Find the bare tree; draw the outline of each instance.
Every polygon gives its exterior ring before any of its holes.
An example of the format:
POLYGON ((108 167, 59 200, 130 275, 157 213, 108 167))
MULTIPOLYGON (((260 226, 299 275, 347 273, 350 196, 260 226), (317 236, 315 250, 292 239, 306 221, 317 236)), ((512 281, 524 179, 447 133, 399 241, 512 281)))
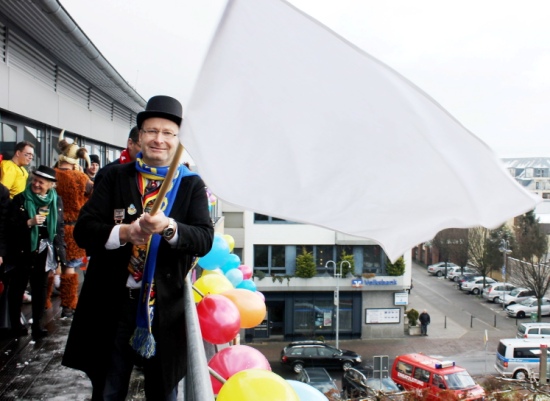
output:
POLYGON ((549 289, 550 287, 550 269, 548 265, 541 262, 524 261, 510 257, 508 260, 508 265, 511 269, 512 274, 510 280, 513 284, 530 289, 535 292, 535 296, 538 300, 537 317, 537 321, 541 322, 541 300, 549 289))
MULTIPOLYGON (((460 266, 464 266, 467 262, 468 254, 468 237, 466 229, 451 228, 440 231, 433 239, 432 243, 438 250, 442 261, 446 262, 453 261, 460 266)), ((445 268, 445 277, 447 274, 447 268, 445 268)))
POLYGON ((468 229, 468 256, 470 264, 477 269, 479 273, 485 277, 490 271, 492 267, 489 261, 489 249, 488 249, 490 233, 489 229, 482 227, 476 227, 468 229))

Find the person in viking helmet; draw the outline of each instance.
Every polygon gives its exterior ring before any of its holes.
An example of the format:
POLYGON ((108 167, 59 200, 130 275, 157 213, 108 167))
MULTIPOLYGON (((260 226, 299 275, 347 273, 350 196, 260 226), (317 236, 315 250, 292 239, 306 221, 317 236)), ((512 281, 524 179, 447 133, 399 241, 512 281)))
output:
MULTIPOLYGON (((59 138, 58 147, 61 153, 56 168, 57 182, 56 191, 63 200, 64 206, 66 253, 67 264, 62 270, 59 290, 61 299, 62 317, 72 318, 78 299, 78 275, 75 271, 76 267, 86 269, 86 252, 76 244, 73 238, 73 232, 80 210, 89 198, 93 189, 93 183, 83 170, 79 163, 79 159, 85 159, 88 168, 91 164, 87 150, 67 141, 64 137, 64 131, 62 131, 59 138)), ((48 293, 53 289, 53 281, 48 284, 48 293)))

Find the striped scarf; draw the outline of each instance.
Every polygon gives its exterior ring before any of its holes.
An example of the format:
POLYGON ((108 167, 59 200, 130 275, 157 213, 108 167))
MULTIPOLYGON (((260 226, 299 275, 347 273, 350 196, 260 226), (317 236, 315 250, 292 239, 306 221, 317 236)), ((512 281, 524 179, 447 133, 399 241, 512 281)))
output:
MULTIPOLYGON (((154 277, 158 251, 161 239, 161 235, 155 233, 151 238, 146 248, 144 269, 141 277, 142 281, 136 321, 136 329, 130 341, 132 348, 145 358, 149 358, 155 355, 156 347, 156 343, 152 333, 152 324, 154 316, 155 304, 154 277)), ((145 184, 148 180, 159 181, 163 182, 168 171, 168 167, 154 167, 146 165, 142 159, 142 153, 137 154, 136 164, 136 168, 138 172, 138 184, 141 189, 147 188, 145 184)), ((196 175, 185 166, 180 164, 167 192, 165 198, 161 200, 161 204, 160 209, 168 216, 172 208, 180 184, 183 177, 192 175, 196 175)), ((143 190, 142 195, 143 209, 146 211, 151 208, 153 203, 157 201, 158 187, 149 192, 143 190)))

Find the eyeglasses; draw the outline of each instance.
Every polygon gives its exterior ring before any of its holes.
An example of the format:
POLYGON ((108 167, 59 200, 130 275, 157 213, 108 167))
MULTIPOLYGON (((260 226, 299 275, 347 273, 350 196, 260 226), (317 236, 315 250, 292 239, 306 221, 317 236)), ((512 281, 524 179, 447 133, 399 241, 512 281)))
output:
POLYGON ((23 153, 24 156, 29 158, 34 159, 34 154, 30 153, 23 153))
POLYGON ((160 133, 164 139, 170 139, 177 136, 177 134, 170 131, 160 131, 156 129, 150 129, 146 130, 142 129, 141 132, 150 137, 157 137, 160 133))

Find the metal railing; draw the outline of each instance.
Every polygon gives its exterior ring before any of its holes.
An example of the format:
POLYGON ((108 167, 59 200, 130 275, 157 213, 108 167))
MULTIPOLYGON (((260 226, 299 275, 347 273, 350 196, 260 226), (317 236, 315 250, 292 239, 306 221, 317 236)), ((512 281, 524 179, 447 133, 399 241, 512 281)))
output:
POLYGON ((214 397, 207 362, 215 353, 214 345, 207 343, 203 341, 200 328, 195 304, 193 296, 193 291, 189 273, 185 281, 186 289, 184 297, 184 304, 186 321, 187 343, 187 375, 184 380, 183 392, 184 391, 183 399, 190 401, 213 401, 214 397))

